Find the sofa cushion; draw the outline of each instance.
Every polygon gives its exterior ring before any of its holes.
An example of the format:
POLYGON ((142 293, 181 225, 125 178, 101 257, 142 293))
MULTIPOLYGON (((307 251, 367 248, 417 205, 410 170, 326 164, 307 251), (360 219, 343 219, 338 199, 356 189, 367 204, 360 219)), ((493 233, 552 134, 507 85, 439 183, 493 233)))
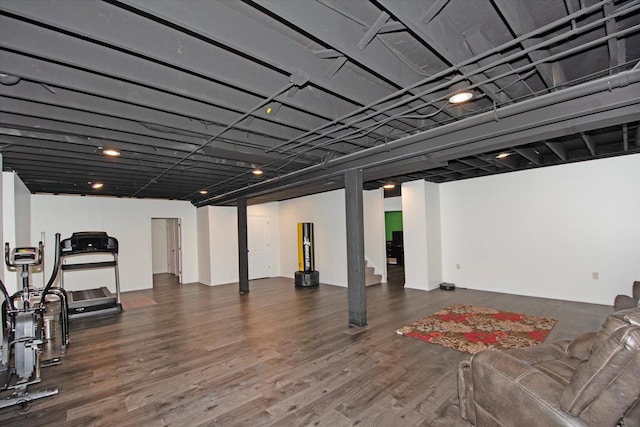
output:
POLYGON ((544 373, 555 380, 563 384, 568 384, 576 369, 582 361, 589 357, 592 343, 595 332, 584 334, 572 341, 566 340, 561 340, 550 343, 546 343, 527 348, 511 350, 508 353, 544 373), (585 357, 577 358, 570 352, 576 352, 585 357))
POLYGON ((566 351, 570 356, 583 361, 587 360, 591 355, 593 347, 594 339, 596 335, 596 332, 590 331, 591 332, 586 332, 579 335, 567 345, 566 351))
POLYGON ((624 321, 625 316, 617 313, 608 317, 603 328, 598 334, 591 357, 578 368, 570 382, 563 391, 560 398, 560 405, 563 410, 586 421, 590 425, 596 425, 601 426, 614 425, 634 403, 640 393, 640 326, 631 325, 624 321))
POLYGON ((616 312, 608 316, 595 338, 593 345, 593 349, 597 349, 599 347, 617 330, 625 327, 629 325, 633 325, 640 326, 640 308, 636 307, 616 312))
MULTIPOLYGON (((471 359, 471 379, 473 386, 473 394, 464 396, 466 408, 470 406, 468 400, 473 397, 474 409, 466 411, 466 415, 475 417, 475 424, 479 426, 516 426, 520 427, 531 426, 586 426, 587 424, 579 418, 573 416, 562 410, 559 404, 559 398, 564 389, 564 384, 532 366, 520 358, 513 356, 514 350, 504 352, 488 350, 475 354, 471 359)), ((466 383, 469 384, 469 375, 465 375, 466 383)))

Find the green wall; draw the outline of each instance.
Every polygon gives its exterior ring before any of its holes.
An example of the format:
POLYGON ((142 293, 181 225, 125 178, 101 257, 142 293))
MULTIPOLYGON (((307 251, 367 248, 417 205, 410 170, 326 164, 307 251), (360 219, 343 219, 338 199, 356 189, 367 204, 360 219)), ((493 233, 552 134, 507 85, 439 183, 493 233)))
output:
POLYGON ((386 211, 385 214, 385 229, 386 241, 392 241, 392 231, 402 231, 403 229, 402 215, 402 211, 386 211))

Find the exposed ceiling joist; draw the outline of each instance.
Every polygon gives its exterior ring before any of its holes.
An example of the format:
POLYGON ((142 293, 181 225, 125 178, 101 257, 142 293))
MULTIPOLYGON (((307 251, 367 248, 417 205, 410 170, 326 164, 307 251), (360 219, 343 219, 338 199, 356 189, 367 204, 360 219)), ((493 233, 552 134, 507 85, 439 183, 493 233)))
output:
POLYGON ((350 169, 367 169, 393 164, 400 165, 412 160, 417 155, 426 155, 425 159, 435 162, 467 156, 489 150, 493 151, 512 146, 523 145, 532 141, 553 138, 617 123, 622 124, 640 111, 640 99, 634 95, 640 91, 640 71, 630 71, 611 78, 602 79, 559 92, 550 94, 500 109, 497 114, 498 122, 493 112, 485 113, 398 140, 383 148, 377 147, 333 160, 322 166, 315 166, 224 195, 215 196, 205 200, 202 204, 224 204, 237 198, 268 194, 281 186, 289 186, 291 182, 305 183, 329 176, 337 176, 350 169), (594 103, 599 104, 599 108, 593 108, 594 103))
POLYGON ((16 171, 31 192, 170 198, 189 201, 198 206, 213 203, 233 205, 236 197, 248 197, 251 204, 342 188, 345 170, 362 169, 367 190, 391 180, 397 184, 421 178, 438 183, 538 167, 640 152, 640 107, 625 96, 640 98, 635 76, 640 69, 640 4, 637 0, 549 1, 476 0, 470 8, 468 0, 299 0, 237 0, 205 2, 198 0, 109 0, 90 2, 71 0, 1 0, 0 5, 0 148, 4 170, 16 171), (461 106, 448 103, 453 84, 473 89, 475 97, 461 106), (99 146, 121 150, 118 158, 105 158, 99 146), (104 188, 95 191, 86 183, 104 179, 104 188), (254 168, 264 172, 260 178, 252 174, 254 168))

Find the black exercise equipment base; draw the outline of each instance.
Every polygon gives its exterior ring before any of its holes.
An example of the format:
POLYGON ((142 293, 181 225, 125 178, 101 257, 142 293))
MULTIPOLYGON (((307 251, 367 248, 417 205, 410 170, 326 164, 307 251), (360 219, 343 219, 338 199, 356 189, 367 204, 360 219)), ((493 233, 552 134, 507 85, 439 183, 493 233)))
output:
POLYGON ((116 313, 119 313, 123 311, 121 304, 111 305, 96 305, 84 308, 84 310, 78 310, 74 312, 69 311, 69 318, 74 319, 92 316, 97 316, 116 313))
POLYGON ((300 271, 296 271, 294 276, 295 280, 295 287, 312 287, 319 286, 319 272, 317 271, 306 272, 300 271))
POLYGON ((103 314, 118 312, 122 311, 121 305, 117 301, 117 297, 110 292, 107 287, 100 287, 102 288, 74 291, 68 292, 69 298, 68 310, 69 318, 75 318, 103 314))

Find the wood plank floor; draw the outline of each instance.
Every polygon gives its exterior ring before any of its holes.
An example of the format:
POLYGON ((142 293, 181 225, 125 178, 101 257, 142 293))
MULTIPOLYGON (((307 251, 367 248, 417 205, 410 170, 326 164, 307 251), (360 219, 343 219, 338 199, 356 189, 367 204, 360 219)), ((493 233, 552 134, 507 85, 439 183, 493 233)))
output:
POLYGON ((402 288, 401 272, 390 271, 390 283, 366 287, 368 328, 347 328, 347 289, 323 284, 317 289, 296 289, 291 279, 280 278, 251 281, 249 295, 239 295, 236 284, 211 287, 198 284, 177 285, 169 275, 156 276, 154 289, 127 293, 128 300, 155 301, 138 305, 117 316, 72 320, 71 344, 60 365, 42 369, 43 382, 32 389, 59 386, 60 394, 34 402, 26 413, 10 408, 0 410, 0 425, 23 426, 114 426, 303 426, 467 426, 457 408, 455 368, 468 354, 397 335, 394 330, 455 302, 552 317, 560 320, 548 339, 567 338, 585 330, 597 329, 612 307, 468 290, 426 292, 402 288))

